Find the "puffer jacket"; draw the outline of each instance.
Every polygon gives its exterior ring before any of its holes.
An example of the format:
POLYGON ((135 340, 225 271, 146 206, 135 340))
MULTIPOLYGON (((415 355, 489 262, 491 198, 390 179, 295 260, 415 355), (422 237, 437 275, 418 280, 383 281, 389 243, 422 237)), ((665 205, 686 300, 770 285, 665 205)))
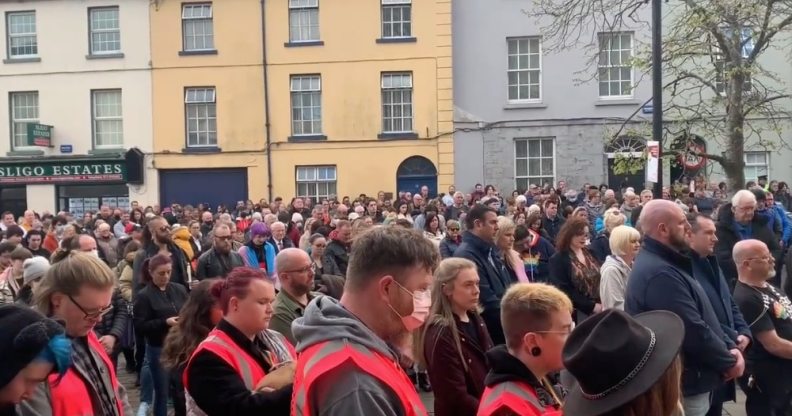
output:
POLYGON ((191 236, 188 227, 182 227, 177 229, 172 232, 172 237, 173 241, 184 253, 188 261, 190 262, 196 258, 191 242, 191 236))
POLYGON ((112 304, 113 308, 110 312, 103 316, 102 320, 95 326, 94 330, 99 338, 105 335, 113 335, 119 342, 126 331, 129 320, 128 302, 124 298, 118 288, 113 291, 112 304))
POLYGON ((132 302, 133 282, 133 272, 134 262, 137 251, 134 251, 127 254, 127 255, 119 264, 119 268, 117 268, 118 280, 118 287, 123 298, 128 302, 132 302))

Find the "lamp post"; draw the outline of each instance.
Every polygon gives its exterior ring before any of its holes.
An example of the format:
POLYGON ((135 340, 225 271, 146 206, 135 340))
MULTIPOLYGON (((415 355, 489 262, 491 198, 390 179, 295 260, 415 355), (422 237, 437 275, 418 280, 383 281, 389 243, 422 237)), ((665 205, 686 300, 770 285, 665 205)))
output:
POLYGON ((652 140, 657 141, 659 145, 658 180, 655 185, 655 194, 659 199, 662 195, 663 179, 663 164, 662 160, 663 146, 663 121, 662 61, 662 15, 661 0, 651 0, 652 10, 652 87, 653 91, 652 110, 652 140))

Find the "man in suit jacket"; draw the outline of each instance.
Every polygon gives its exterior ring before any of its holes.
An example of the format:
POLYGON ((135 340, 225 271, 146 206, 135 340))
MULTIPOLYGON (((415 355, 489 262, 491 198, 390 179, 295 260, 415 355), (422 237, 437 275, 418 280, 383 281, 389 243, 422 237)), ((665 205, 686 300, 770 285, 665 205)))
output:
POLYGON ((279 253, 282 249, 287 248, 293 248, 293 243, 286 235, 286 225, 279 221, 275 221, 271 226, 272 235, 269 241, 275 248, 275 254, 279 253))

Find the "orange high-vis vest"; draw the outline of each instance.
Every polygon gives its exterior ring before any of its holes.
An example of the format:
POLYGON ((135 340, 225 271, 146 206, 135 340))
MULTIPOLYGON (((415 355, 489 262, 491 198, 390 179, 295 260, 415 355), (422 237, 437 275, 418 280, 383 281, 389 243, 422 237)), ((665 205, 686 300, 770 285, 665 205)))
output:
POLYGON ((379 380, 382 384, 393 391, 398 398, 402 406, 401 413, 407 416, 424 416, 428 415, 414 386, 398 363, 378 352, 344 340, 334 340, 316 344, 303 351, 299 357, 295 377, 292 404, 291 416, 301 416, 318 415, 320 409, 311 409, 310 396, 315 382, 321 377, 346 363, 350 362, 359 370, 379 380))
MULTIPOLYGON (((83 416, 94 415, 94 410, 89 389, 82 377, 72 366, 58 382, 58 375, 51 375, 48 379, 50 387, 52 416, 83 416)), ((122 399, 118 397, 119 385, 112 362, 105 352, 104 348, 99 342, 94 332, 90 331, 87 336, 88 346, 96 355, 100 356, 104 368, 100 368, 100 373, 109 372, 113 390, 111 394, 114 403, 118 408, 118 415, 124 415, 122 399)))
POLYGON ((533 388, 525 383, 517 381, 508 381, 486 388, 481 399, 477 416, 491 416, 497 414, 498 411, 507 410, 521 416, 563 416, 562 411, 556 409, 552 406, 542 406, 533 388))

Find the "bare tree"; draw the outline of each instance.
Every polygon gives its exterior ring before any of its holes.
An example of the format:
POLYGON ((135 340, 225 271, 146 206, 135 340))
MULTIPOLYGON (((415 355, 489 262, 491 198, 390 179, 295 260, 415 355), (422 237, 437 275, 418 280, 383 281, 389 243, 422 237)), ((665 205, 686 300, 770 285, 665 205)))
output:
MULTIPOLYGON (((732 190, 744 186, 744 155, 747 141, 768 151, 789 146, 781 134, 790 121, 790 97, 783 82, 777 74, 763 66, 760 58, 771 48, 780 49, 791 45, 788 37, 792 20, 792 0, 671 0, 665 4, 663 47, 664 118, 665 144, 672 142, 667 138, 697 134, 717 143, 722 153, 697 154, 721 165, 732 190)), ((645 1, 627 0, 536 0, 532 9, 524 12, 538 20, 548 51, 579 49, 586 51, 588 64, 580 71, 591 79, 598 76, 600 42, 599 33, 625 31, 649 33, 649 6, 645 1)), ((651 66, 649 40, 635 36, 636 51, 632 64, 647 75, 651 66)), ((680 150, 666 147, 665 154, 676 155, 680 150)), ((650 77, 640 77, 637 82, 646 82, 650 77)))

